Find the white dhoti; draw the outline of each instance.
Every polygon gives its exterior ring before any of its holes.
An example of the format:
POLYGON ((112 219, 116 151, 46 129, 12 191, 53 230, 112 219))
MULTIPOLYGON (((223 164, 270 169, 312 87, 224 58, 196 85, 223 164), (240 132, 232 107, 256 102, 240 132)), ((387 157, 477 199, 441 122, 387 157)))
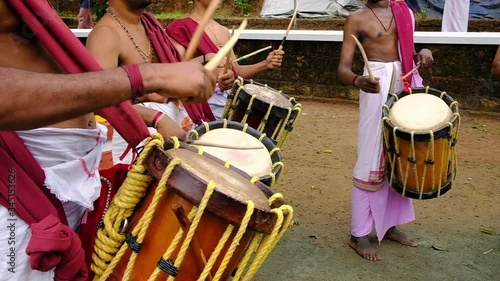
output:
POLYGON ((443 14, 442 21, 442 32, 467 32, 469 16, 470 0, 449 0, 445 1, 443 14))
MULTIPOLYGON (((392 86, 395 93, 399 92, 404 88, 401 79, 401 62, 386 63, 376 62, 368 62, 375 77, 380 77, 381 93, 370 93, 360 92, 359 109, 360 113, 358 129, 357 150, 358 158, 353 173, 352 204, 352 216, 351 235, 358 237, 369 235, 374 225, 380 242, 390 227, 407 223, 415 219, 412 201, 394 192, 389 186, 385 177, 385 156, 382 131, 382 107, 387 100, 392 80, 392 86)), ((364 75, 367 75, 366 68, 364 75)))
MULTIPOLYGON (((42 128, 33 130, 17 132, 35 158, 41 166, 45 174, 45 185, 62 203, 69 225, 73 230, 77 231, 84 212, 93 208, 93 202, 99 197, 101 185, 98 168, 106 139, 107 127, 98 124, 96 129, 76 129, 42 128)), ((6 241, 0 244, 0 271, 4 274, 0 274, 0 280, 12 281, 17 280, 27 281, 25 280, 50 281, 54 280, 54 271, 42 272, 32 270, 29 264, 29 257, 26 253, 26 248, 31 237, 31 231, 29 225, 16 216, 12 217, 6 208, 0 205, 0 220, 7 222, 7 219, 15 219, 15 246, 7 243, 11 233, 6 227, 0 227, 0 241, 6 241), (11 272, 7 254, 11 252, 11 247, 15 248, 15 266, 11 272)))

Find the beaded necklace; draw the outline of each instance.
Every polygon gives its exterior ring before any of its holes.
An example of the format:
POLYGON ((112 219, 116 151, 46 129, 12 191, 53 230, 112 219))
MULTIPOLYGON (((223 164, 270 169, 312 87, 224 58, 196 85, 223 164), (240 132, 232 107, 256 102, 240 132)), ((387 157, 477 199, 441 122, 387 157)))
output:
POLYGON ((112 17, 116 23, 118 23, 125 32, 131 41, 135 48, 146 63, 150 62, 149 61, 148 58, 149 58, 152 52, 152 44, 150 40, 149 41, 149 47, 147 55, 136 43, 134 39, 128 30, 121 22, 118 18, 110 9, 111 8, 107 8, 106 10, 112 17))
MULTIPOLYGON (((365 6, 369 8, 379 22, 382 26, 385 32, 384 35, 387 36, 389 35, 388 31, 389 31, 392 25, 393 19, 394 19, 394 15, 392 15, 390 23, 388 28, 386 29, 384 25, 375 12, 368 4, 365 4, 365 6)), ((382 37, 382 32, 380 32, 376 35, 379 37, 382 37)))

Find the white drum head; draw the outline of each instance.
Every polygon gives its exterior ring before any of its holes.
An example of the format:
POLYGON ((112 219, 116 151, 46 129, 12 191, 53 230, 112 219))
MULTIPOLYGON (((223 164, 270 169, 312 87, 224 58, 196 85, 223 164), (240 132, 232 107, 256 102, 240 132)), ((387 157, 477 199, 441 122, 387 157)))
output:
POLYGON ((240 147, 261 147, 258 149, 247 149, 243 150, 197 145, 196 146, 202 147, 204 151, 224 161, 228 161, 232 165, 253 177, 255 176, 260 177, 267 175, 272 172, 272 161, 268 150, 258 139, 247 133, 236 129, 224 128, 210 130, 199 137, 199 141, 207 143, 214 143, 221 146, 240 147))
POLYGON ((450 121, 452 115, 452 111, 445 101, 435 95, 429 94, 422 94, 414 93, 401 98, 395 102, 389 112, 389 118, 393 124, 403 131, 422 133, 433 131, 440 128, 450 121))

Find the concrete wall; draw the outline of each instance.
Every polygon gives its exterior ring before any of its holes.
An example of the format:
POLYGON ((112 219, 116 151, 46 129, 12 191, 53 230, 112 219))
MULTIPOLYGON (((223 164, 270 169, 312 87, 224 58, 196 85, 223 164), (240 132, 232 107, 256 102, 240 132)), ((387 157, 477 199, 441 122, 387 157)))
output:
MULTIPOLYGON (((446 45, 416 45, 417 50, 428 47, 433 53, 435 64, 431 70, 421 72, 424 79, 424 84, 450 94, 460 104, 460 108, 475 110, 500 112, 500 83, 489 79, 491 64, 498 46, 446 45)), ((358 91, 352 87, 342 84, 337 77, 337 69, 339 62, 341 43, 333 42, 313 42, 287 41, 285 49, 286 55, 281 69, 264 72, 258 75, 255 80, 262 83, 267 83, 270 87, 281 90, 288 95, 311 98, 336 98, 358 100, 358 91)), ((243 55, 268 45, 270 42, 250 40, 239 40, 235 50, 239 55, 243 55)), ((363 64, 360 53, 358 51, 354 67, 357 73, 362 73, 363 64)), ((252 63, 265 58, 265 54, 246 62, 252 63)), ((278 46, 280 42, 274 41, 272 46, 278 46)))

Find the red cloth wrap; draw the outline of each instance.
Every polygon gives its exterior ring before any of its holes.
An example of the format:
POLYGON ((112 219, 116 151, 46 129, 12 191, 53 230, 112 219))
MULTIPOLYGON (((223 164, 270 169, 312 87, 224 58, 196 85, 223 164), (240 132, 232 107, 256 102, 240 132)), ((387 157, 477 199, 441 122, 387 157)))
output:
MULTIPOLYGON (((409 9, 405 1, 397 0, 391 0, 390 3, 394 18, 397 29, 398 38, 400 47, 400 51, 402 67, 402 72, 406 74, 410 72, 413 68, 414 57, 413 57, 415 49, 414 44, 414 40, 413 19, 409 9)), ((406 81, 412 81, 413 73, 407 77, 406 81)))

